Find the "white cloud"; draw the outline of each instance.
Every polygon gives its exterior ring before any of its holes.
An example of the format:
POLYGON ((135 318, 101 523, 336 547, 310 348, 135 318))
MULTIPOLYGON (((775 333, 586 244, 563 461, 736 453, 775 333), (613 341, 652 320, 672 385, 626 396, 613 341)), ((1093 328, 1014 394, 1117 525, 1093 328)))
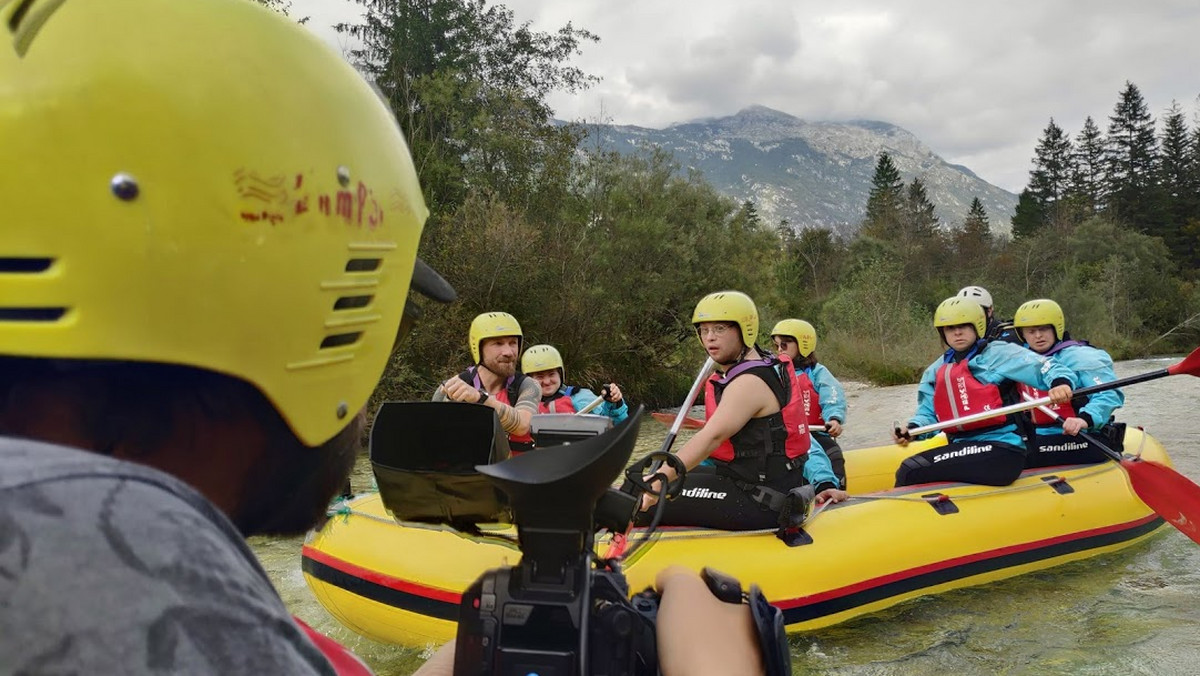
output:
MULTIPOLYGON (((1073 134, 1091 114, 1103 130, 1126 80, 1137 84, 1156 118, 1176 98, 1190 115, 1200 89, 1192 72, 1200 59, 1200 4, 1185 0, 1133 3, 1115 0, 1013 0, 1003 3, 862 0, 780 2, 776 0, 625 0, 561 2, 514 0, 507 3, 519 21, 530 20, 538 30, 554 30, 568 22, 600 35, 600 44, 587 44, 574 64, 605 79, 580 95, 556 95, 550 100, 560 117, 656 127, 700 117, 728 115, 755 102, 813 120, 878 119, 907 128, 947 160, 967 166, 987 180, 1014 191, 1025 185, 1034 146, 1050 117, 1073 134)), ((335 45, 343 47, 324 26, 352 18, 358 5, 348 0, 292 0, 294 16, 311 15, 309 26, 335 45)))

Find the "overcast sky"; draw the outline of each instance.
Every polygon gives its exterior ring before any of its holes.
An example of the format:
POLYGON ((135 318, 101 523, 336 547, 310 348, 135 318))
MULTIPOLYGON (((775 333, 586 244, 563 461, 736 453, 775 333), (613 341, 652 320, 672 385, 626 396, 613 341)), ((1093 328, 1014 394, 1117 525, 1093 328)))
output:
MULTIPOLYGON (((1017 193, 1025 186, 1035 145, 1051 116, 1073 137, 1090 114, 1103 131, 1126 80, 1138 85, 1155 119, 1176 99, 1193 122, 1200 83, 1200 3, 1193 0, 1003 0, 854 0, 791 2, 764 0, 507 0, 518 22, 530 21, 537 30, 552 31, 568 22, 599 35, 600 43, 586 44, 574 64, 604 80, 583 94, 550 98, 558 118, 658 127, 703 117, 730 115, 751 104, 761 104, 807 120, 875 119, 907 128, 947 161, 967 166, 988 181, 1017 193)), ((292 17, 310 16, 308 27, 342 51, 348 42, 327 27, 335 21, 354 21, 360 7, 350 0, 292 0, 292 17)))

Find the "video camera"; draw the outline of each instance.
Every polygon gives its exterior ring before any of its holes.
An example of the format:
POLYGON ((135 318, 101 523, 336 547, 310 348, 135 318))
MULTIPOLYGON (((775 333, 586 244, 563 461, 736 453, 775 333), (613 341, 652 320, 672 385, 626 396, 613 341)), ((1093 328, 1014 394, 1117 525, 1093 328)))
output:
POLYGON ((593 551, 598 528, 624 533, 639 506, 640 490, 617 490, 610 486, 631 457, 642 413, 641 407, 624 423, 612 429, 607 417, 583 415, 543 415, 534 417, 534 434, 540 448, 511 459, 506 438, 491 407, 427 402, 392 402, 381 407, 372 431, 370 455, 384 505, 397 520, 441 523, 477 535, 479 523, 516 523, 522 559, 519 565, 485 571, 461 596, 454 674, 637 675, 659 673, 654 629, 659 596, 649 589, 631 598, 619 561, 597 559, 593 551))

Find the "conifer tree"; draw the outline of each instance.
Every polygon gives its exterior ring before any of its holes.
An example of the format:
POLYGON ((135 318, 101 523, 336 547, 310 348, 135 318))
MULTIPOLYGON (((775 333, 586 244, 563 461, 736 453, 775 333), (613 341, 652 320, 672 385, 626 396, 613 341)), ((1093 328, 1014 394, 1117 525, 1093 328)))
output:
POLYGON ((1182 109, 1177 102, 1173 102, 1163 121, 1158 182, 1162 192, 1163 204, 1163 220, 1160 234, 1177 261, 1183 262, 1189 252, 1191 241, 1182 235, 1187 222, 1194 214, 1197 201, 1196 171, 1192 165, 1196 156, 1191 147, 1191 140, 1182 109))
POLYGON ((1155 235, 1158 223, 1157 206, 1154 192, 1157 143, 1153 118, 1150 114, 1139 89, 1132 83, 1127 81, 1111 116, 1106 140, 1107 158, 1106 187, 1109 194, 1109 209, 1111 214, 1122 222, 1138 230, 1155 235))
POLYGON ((905 231, 910 238, 919 238, 928 236, 936 232, 939 220, 935 214, 935 207, 929 199, 923 182, 919 177, 914 179, 909 185, 903 210, 905 231))
POLYGON ((894 238, 899 234, 904 198, 904 184, 899 171, 888 153, 882 151, 878 158, 866 207, 866 218, 863 225, 863 233, 885 240, 894 238))
POLYGON ((1104 137, 1090 114, 1075 139, 1072 163, 1074 171, 1071 178, 1071 193, 1086 215, 1094 214, 1102 209, 1106 195, 1105 191, 1106 161, 1104 137))
POLYGON ((1046 216, 1042 205, 1031 193, 1028 187, 1019 194, 1014 216, 1011 220, 1013 239, 1019 240, 1036 235, 1044 226, 1046 216))
POLYGON ((958 265, 977 272, 980 267, 986 265, 991 256, 993 244, 989 220, 986 211, 978 197, 974 197, 962 225, 961 229, 955 232, 953 243, 958 265))
POLYGON ((745 223, 751 226, 758 226, 761 222, 761 220, 753 200, 747 199, 743 201, 741 208, 741 213, 744 219, 745 223))
POLYGON ((1034 168, 1031 172, 1031 178, 1029 187, 1033 197, 1038 200, 1049 210, 1054 210, 1067 195, 1074 166, 1071 141, 1068 136, 1052 117, 1035 149, 1034 168))
POLYGON ((909 271, 919 279, 927 281, 938 278, 943 273, 942 266, 938 264, 949 252, 949 241, 939 227, 939 220, 935 213, 935 207, 929 199, 923 181, 919 178, 914 178, 908 187, 903 207, 901 235, 899 241, 901 256, 909 271))

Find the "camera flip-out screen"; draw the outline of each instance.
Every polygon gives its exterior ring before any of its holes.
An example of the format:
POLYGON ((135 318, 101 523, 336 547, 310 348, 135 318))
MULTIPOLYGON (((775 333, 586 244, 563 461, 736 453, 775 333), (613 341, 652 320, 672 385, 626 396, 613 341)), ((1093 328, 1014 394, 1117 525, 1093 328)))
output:
POLYGON ((440 402, 385 402, 377 413, 370 436, 370 460, 385 508, 397 520, 455 524, 511 522, 506 500, 487 478, 476 471, 475 466, 497 462, 509 457, 508 441, 492 409, 484 405, 440 402))

